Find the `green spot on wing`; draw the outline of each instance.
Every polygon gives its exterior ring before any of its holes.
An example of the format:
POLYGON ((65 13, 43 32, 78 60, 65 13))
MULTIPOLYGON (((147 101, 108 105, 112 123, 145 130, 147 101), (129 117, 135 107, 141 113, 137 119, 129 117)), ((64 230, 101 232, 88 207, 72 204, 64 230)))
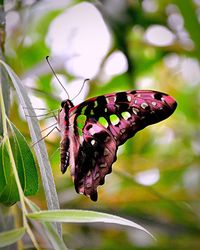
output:
POLYGON ((112 124, 113 125, 117 125, 118 124, 120 120, 118 116, 114 114, 110 115, 110 120, 112 124))
POLYGON ((108 123, 106 119, 104 117, 100 117, 98 121, 102 126, 107 127, 108 127, 108 123))
POLYGON ((84 106, 81 111, 82 114, 84 114, 86 110, 87 106, 84 106))
POLYGON ((82 135, 82 131, 84 126, 85 126, 85 124, 87 117, 84 115, 79 115, 77 118, 77 123, 78 131, 79 135, 82 135))
POLYGON ((122 117, 126 120, 131 117, 130 113, 125 111, 126 112, 123 112, 121 113, 122 117))

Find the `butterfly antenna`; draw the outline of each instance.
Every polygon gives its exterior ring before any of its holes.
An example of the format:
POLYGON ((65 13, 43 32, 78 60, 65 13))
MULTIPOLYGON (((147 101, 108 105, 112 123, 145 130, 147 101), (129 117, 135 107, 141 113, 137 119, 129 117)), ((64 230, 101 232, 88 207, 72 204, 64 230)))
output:
POLYGON ((67 98, 70 99, 69 95, 67 91, 59 79, 54 70, 50 62, 49 61, 49 56, 46 56, 46 60, 54 75, 61 86, 64 90, 67 95, 67 98))
POLYGON ((85 79, 82 85, 80 90, 79 91, 73 98, 71 101, 73 101, 82 91, 86 82, 90 80, 88 77, 87 79, 85 79))

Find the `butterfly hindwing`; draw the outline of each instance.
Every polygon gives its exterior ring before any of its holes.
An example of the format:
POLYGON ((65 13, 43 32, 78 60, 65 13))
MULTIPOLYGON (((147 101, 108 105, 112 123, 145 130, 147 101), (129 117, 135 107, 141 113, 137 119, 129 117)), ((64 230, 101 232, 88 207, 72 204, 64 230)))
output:
POLYGON ((76 191, 85 195, 91 198, 91 200, 96 201, 97 199, 97 187, 105 182, 104 181, 105 175, 112 171, 111 167, 113 163, 116 159, 116 153, 117 149, 116 142, 113 137, 109 130, 108 130, 100 124, 93 118, 88 118, 82 131, 82 135, 79 137, 80 141, 79 145, 76 145, 78 149, 73 157, 74 159, 70 162, 72 171, 72 175, 74 178, 74 182, 76 191))

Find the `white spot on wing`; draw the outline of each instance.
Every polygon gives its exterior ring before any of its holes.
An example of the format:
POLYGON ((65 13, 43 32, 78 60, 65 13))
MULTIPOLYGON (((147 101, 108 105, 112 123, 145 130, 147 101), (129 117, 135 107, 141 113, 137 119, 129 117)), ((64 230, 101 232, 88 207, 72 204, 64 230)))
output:
POLYGON ((92 126, 89 130, 90 134, 93 135, 95 134, 95 130, 92 126))
POLYGON ((89 177, 91 175, 91 171, 88 171, 87 176, 89 177))
POLYGON ((104 151, 104 156, 108 156, 110 152, 106 147, 104 151))
POLYGON ((145 109, 148 107, 148 104, 144 102, 141 104, 141 106, 144 110, 145 109))
POLYGON ((91 145, 95 145, 96 142, 93 138, 91 141, 91 145))
POLYGON ((137 115, 139 111, 137 108, 133 107, 132 110, 135 115, 137 115))
POLYGON ((105 168, 106 166, 106 164, 104 163, 102 164, 100 164, 99 167, 101 168, 105 168))
POLYGON ((127 98, 128 102, 131 102, 132 99, 130 95, 127 95, 127 98))
POLYGON ((87 183, 86 186, 87 188, 91 188, 92 186, 92 184, 91 183, 87 183))
POLYGON ((97 179, 100 175, 101 174, 97 173, 96 174, 94 177, 94 179, 97 179))
POLYGON ((122 112, 121 114, 124 119, 127 120, 131 117, 131 114, 128 112, 122 112))
POLYGON ((156 106, 157 103, 153 101, 152 104, 154 106, 156 106))
POLYGON ((164 102, 165 102, 165 100, 162 96, 161 101, 164 102))
POLYGON ((94 103, 94 108, 98 106, 98 104, 96 100, 94 103))
POLYGON ((122 134, 127 130, 124 128, 123 128, 120 130, 122 134))

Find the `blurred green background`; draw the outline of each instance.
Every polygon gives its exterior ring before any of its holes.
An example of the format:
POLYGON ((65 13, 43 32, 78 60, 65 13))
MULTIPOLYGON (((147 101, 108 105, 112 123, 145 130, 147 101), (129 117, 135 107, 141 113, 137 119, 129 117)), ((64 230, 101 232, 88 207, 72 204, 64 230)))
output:
MULTIPOLYGON (((189 249, 200 249, 200 168, 200 131, 199 127, 200 107, 200 0, 190 0, 144 0, 60 1, 35 0, 29 1, 8 1, 4 2, 6 15, 5 60, 21 78, 28 92, 34 107, 43 107, 53 110, 60 108, 60 101, 67 98, 66 94, 55 79, 45 59, 48 54, 52 65, 68 92, 71 99, 78 93, 85 78, 90 78, 90 82, 86 84, 80 95, 72 101, 77 104, 89 97, 117 91, 133 89, 153 89, 171 94, 177 101, 178 107, 174 114, 165 121, 147 128, 137 134, 120 148, 117 161, 113 164, 113 173, 106 177, 106 182, 99 190, 99 200, 95 203, 75 192, 69 171, 65 175, 61 174, 59 166, 59 133, 54 131, 45 140, 51 162, 61 208, 75 208, 88 209, 106 212, 125 217, 136 222, 145 227, 158 239, 155 241, 142 232, 128 228, 101 224, 87 225, 63 225, 64 239, 69 249, 189 249)), ((14 92, 12 92, 10 118, 30 142, 26 120, 14 92)), ((37 195, 31 198, 43 209, 47 208, 41 184, 37 195)), ((56 121, 52 119, 41 119, 41 130, 49 126, 56 121)), ((37 114, 46 113, 37 110, 37 114)))

